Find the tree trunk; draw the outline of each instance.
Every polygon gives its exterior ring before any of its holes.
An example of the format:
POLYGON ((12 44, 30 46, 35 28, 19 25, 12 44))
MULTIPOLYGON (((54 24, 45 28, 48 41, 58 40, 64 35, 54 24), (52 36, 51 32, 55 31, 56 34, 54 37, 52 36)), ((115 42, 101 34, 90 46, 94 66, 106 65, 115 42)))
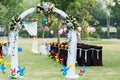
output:
POLYGON ((109 33, 110 27, 110 15, 107 15, 107 37, 109 40, 110 36, 110 31, 109 33))
MULTIPOLYGON (((60 28, 60 16, 58 14, 58 31, 60 28)), ((58 33, 57 43, 60 43, 60 35, 58 33)))

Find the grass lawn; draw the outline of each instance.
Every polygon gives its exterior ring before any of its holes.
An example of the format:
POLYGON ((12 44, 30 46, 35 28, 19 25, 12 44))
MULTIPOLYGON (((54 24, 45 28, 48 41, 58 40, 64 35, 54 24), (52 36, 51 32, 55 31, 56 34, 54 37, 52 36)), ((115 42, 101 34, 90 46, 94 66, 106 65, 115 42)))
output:
MULTIPOLYGON (((32 47, 32 39, 26 39, 20 38, 19 43, 19 47, 20 45, 23 49, 23 51, 19 53, 19 65, 23 67, 26 67, 25 74, 23 79, 17 79, 20 80, 66 80, 64 76, 60 73, 60 69, 63 67, 58 63, 51 59, 47 56, 42 55, 38 54, 31 53, 30 51, 32 47)), ((87 72, 77 80, 120 80, 120 40, 101 40, 97 41, 88 41, 84 43, 98 45, 103 46, 103 66, 91 66, 87 67, 87 72)), ((0 80, 10 80, 7 78, 10 73, 10 66, 8 66, 5 74, 2 74, 1 70, 0 73, 0 80)), ((76 72, 78 75, 80 67, 81 66, 77 66, 76 68, 76 72)), ((48 42, 52 41, 56 41, 58 39, 47 39, 48 42)), ((43 40, 39 39, 39 43, 38 48, 39 48, 42 41, 43 40)), ((8 61, 10 60, 10 56, 7 56, 6 59, 8 61)), ((64 40, 63 38, 62 40, 64 40)))

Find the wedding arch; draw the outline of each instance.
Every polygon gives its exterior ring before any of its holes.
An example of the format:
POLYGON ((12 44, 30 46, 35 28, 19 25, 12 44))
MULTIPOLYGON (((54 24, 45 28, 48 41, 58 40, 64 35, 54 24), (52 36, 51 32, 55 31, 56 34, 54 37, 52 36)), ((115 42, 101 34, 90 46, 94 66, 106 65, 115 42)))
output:
POLYGON ((38 13, 42 13, 41 12, 47 15, 52 13, 54 12, 60 15, 64 18, 66 19, 67 28, 69 29, 68 36, 68 45, 69 43, 68 49, 68 53, 67 66, 72 65, 72 66, 69 70, 67 76, 66 74, 66 78, 78 78, 78 74, 77 76, 75 70, 76 54, 77 40, 76 31, 76 27, 77 29, 78 25, 75 18, 69 16, 63 11, 55 7, 54 4, 53 4, 49 2, 41 2, 37 4, 37 7, 33 7, 29 9, 28 9, 19 15, 17 18, 15 17, 12 18, 12 23, 10 29, 10 45, 11 61, 11 69, 16 69, 16 76, 12 76, 12 73, 10 76, 13 78, 19 78, 20 76, 21 75, 17 74, 18 66, 18 40, 19 38, 18 33, 21 28, 22 28, 21 23, 23 18, 29 14, 34 12, 38 13))

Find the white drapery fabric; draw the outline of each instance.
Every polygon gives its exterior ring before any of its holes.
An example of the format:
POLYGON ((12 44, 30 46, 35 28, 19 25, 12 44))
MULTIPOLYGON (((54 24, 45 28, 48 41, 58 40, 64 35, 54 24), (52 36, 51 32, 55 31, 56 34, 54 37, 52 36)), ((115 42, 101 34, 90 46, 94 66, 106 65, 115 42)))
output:
POLYGON ((22 19, 29 14, 34 12, 36 9, 37 8, 33 7, 29 9, 28 9, 22 13, 19 17, 22 19))
POLYGON ((38 53, 37 47, 38 45, 38 41, 37 37, 33 37, 36 36, 37 36, 37 21, 24 21, 23 24, 27 32, 32 36, 33 36, 32 50, 30 50, 34 53, 38 53))
POLYGON ((53 12, 55 12, 59 14, 63 17, 66 18, 68 15, 63 11, 57 8, 55 8, 54 7, 53 12))
POLYGON ((36 36, 37 34, 37 21, 32 22, 34 21, 24 21, 23 24, 27 32, 32 36, 36 36))

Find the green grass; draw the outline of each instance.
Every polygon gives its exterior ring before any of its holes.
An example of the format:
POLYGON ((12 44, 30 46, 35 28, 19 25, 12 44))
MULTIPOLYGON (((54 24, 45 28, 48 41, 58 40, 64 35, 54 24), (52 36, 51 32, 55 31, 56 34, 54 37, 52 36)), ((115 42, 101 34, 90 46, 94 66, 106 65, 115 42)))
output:
MULTIPOLYGON (((47 56, 31 53, 30 51, 32 47, 32 39, 20 39, 19 44, 23 49, 23 51, 19 53, 19 65, 23 67, 26 67, 25 74, 23 79, 18 79, 21 80, 66 80, 64 76, 60 72, 60 70, 62 66, 58 63, 51 59, 47 56)), ((91 66, 87 67, 87 72, 77 80, 120 80, 120 48, 120 40, 100 40, 98 41, 91 41, 85 42, 94 45, 99 45, 103 46, 103 66, 91 66)), ((10 80, 6 77, 10 74, 10 70, 9 67, 11 66, 8 66, 6 72, 6 74, 2 74, 0 70, 0 80, 4 80, 3 78, 4 76, 5 80, 10 80)), ((76 72, 78 75, 80 67, 81 66, 77 66, 76 68, 76 72)), ((47 42, 57 40, 55 39, 46 39, 49 41, 47 42)), ((38 49, 40 45, 42 41, 43 40, 39 39, 39 44, 38 49)), ((7 56, 6 59, 8 61, 10 60, 10 56, 7 56)))

